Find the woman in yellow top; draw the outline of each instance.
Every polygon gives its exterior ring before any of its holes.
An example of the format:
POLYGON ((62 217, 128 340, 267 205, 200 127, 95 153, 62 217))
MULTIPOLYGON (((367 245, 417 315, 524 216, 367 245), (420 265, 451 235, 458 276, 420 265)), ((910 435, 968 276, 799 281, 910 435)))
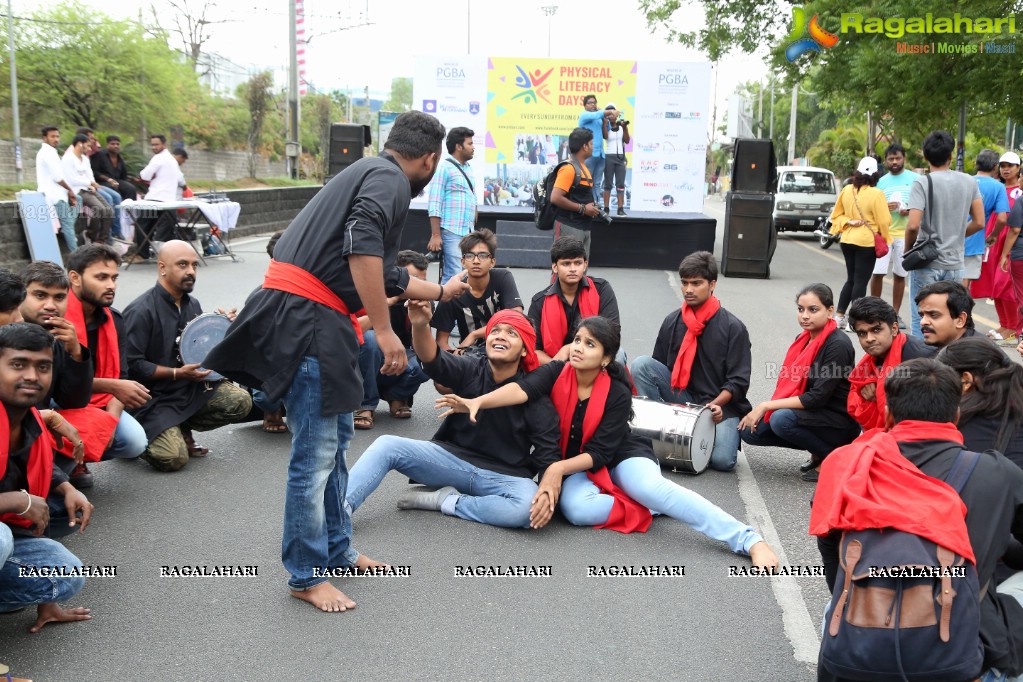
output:
POLYGON ((865 156, 859 163, 852 182, 842 190, 831 214, 832 234, 841 234, 840 245, 846 264, 847 278, 841 290, 835 319, 839 329, 845 330, 847 326, 845 312, 850 302, 864 296, 875 264, 874 234, 878 232, 889 246, 892 241, 888 231, 892 219, 884 192, 876 187, 880 174, 876 159, 865 156))

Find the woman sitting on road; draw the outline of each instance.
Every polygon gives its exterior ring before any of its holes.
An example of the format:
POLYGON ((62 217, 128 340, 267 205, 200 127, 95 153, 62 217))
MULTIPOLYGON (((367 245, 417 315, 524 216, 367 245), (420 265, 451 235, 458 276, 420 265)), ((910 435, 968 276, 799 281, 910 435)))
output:
POLYGON ((613 360, 621 347, 618 325, 596 316, 582 320, 572 342, 568 362, 552 361, 519 380, 475 399, 464 399, 452 394, 438 399, 438 406, 450 408, 443 416, 456 412, 468 412, 473 423, 480 409, 508 406, 549 395, 560 415, 562 460, 545 469, 532 506, 542 505, 545 515, 552 514, 559 502, 563 513, 571 523, 628 532, 645 532, 651 521, 651 512, 672 516, 711 538, 727 543, 734 552, 750 555, 754 567, 775 568, 779 562, 770 546, 749 526, 738 521, 701 496, 664 478, 649 441, 630 434, 632 386, 623 367, 613 360))
POLYGON ((838 326, 832 316, 834 305, 832 290, 826 284, 816 283, 805 287, 797 296, 797 320, 803 329, 786 353, 771 400, 759 404, 739 422, 740 437, 746 444, 782 447, 809 451, 811 458, 800 467, 803 480, 816 482, 822 460, 835 448, 852 442, 860 433, 859 425, 847 412, 847 402, 850 385, 848 378, 854 364, 855 352, 847 334, 836 333, 838 326))

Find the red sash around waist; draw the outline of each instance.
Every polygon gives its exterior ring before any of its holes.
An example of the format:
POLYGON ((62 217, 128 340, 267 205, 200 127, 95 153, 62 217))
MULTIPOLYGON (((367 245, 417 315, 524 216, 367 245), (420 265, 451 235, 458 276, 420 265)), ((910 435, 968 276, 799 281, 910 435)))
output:
POLYGON ((316 277, 307 271, 295 265, 271 260, 270 264, 264 278, 263 288, 282 291, 296 295, 318 303, 349 317, 358 338, 359 344, 363 344, 363 333, 357 317, 351 313, 341 298, 316 277))

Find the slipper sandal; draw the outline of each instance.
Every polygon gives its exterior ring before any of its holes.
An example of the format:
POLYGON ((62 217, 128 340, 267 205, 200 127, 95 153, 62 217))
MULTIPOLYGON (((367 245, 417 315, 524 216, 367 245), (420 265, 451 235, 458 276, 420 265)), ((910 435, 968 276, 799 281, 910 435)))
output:
POLYGON ((354 428, 358 430, 371 430, 374 426, 374 412, 370 410, 358 410, 353 414, 354 428))
POLYGON ((1006 340, 997 330, 992 330, 987 331, 987 336, 994 341, 999 342, 1006 340))
POLYGON ((274 413, 264 413, 264 418, 262 424, 262 429, 264 432, 277 434, 280 433, 288 433, 289 430, 282 416, 280 416, 280 412, 276 412, 274 413), (276 415, 271 418, 270 414, 276 415))
POLYGON ((1019 338, 1014 334, 1007 337, 1004 337, 999 340, 996 340, 997 345, 1007 347, 1016 347, 1019 343, 1019 338))
POLYGON ((390 401, 390 416, 397 419, 409 419, 412 414, 411 407, 403 401, 390 401))

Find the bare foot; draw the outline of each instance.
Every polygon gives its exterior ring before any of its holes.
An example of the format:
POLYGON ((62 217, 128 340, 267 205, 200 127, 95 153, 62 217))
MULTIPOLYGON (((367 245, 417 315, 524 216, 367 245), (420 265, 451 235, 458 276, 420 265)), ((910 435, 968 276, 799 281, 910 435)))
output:
POLYGON ((773 570, 779 567, 779 561, 774 552, 765 541, 761 541, 754 544, 750 549, 751 564, 757 568, 773 570))
POLYGON ((73 622, 91 619, 90 609, 81 607, 66 609, 61 608, 57 603, 46 603, 38 605, 37 612, 37 619, 33 625, 29 628, 29 632, 34 634, 40 632, 47 623, 73 622))
POLYGON ((364 555, 360 554, 353 567, 360 573, 365 572, 370 569, 383 568, 391 568, 388 564, 374 560, 364 555))
POLYGON ((291 595, 296 598, 307 602, 325 612, 343 612, 356 607, 356 603, 335 587, 330 582, 323 582, 305 591, 289 590, 291 595))

